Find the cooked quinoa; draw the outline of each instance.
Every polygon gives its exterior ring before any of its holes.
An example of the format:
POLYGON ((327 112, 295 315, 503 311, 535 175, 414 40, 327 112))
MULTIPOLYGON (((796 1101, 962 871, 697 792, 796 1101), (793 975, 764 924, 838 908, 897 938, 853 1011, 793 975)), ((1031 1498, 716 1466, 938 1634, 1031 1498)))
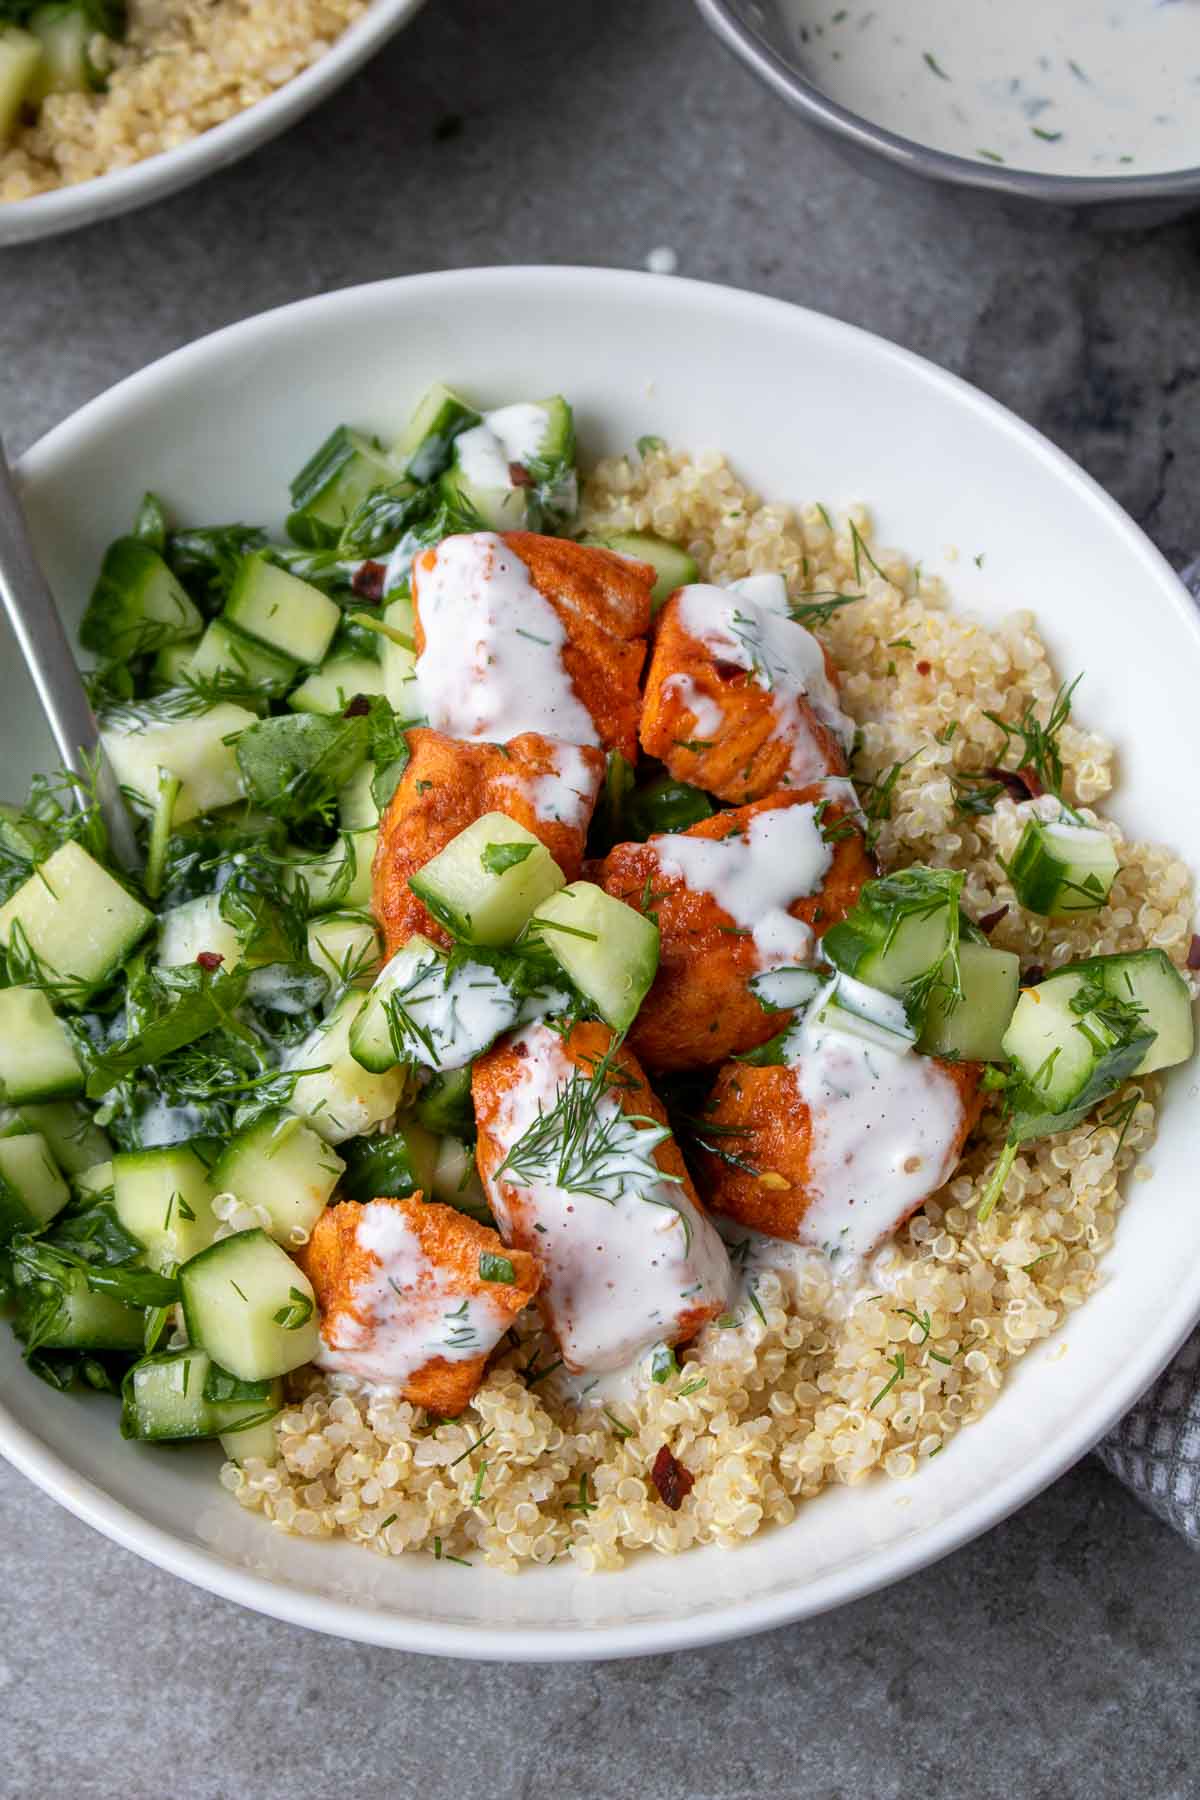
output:
MULTIPOLYGON (((679 1372, 619 1399, 574 1401, 537 1329, 508 1347, 463 1415, 447 1422, 341 1377, 302 1371, 277 1425, 280 1461, 224 1465, 223 1485, 282 1529, 313 1537, 344 1536, 390 1555, 414 1548, 508 1571, 569 1557, 580 1570, 618 1569, 635 1548, 671 1553, 705 1542, 732 1548, 768 1523, 784 1524, 825 1485, 911 1475, 991 1407, 1013 1362, 1054 1331, 1096 1286, 1123 1199, 1119 1184, 1153 1140, 1159 1084, 1153 1076, 1129 1083, 1096 1119, 1021 1149, 996 1210, 981 1224, 975 1209, 1003 1137, 998 1115, 988 1119, 951 1181, 869 1263, 869 1287, 841 1285, 824 1258, 797 1253, 787 1270, 756 1261, 747 1299, 679 1356, 679 1372), (677 1512, 660 1501, 649 1472, 664 1443, 695 1480, 677 1512)), ((705 577, 722 583, 753 572, 782 572, 794 593, 862 592, 819 629, 842 673, 842 703, 863 731, 853 773, 863 786, 903 760, 877 850, 888 870, 919 862, 965 869, 964 907, 976 920, 1007 906, 990 941, 1048 969, 1078 956, 1159 946, 1183 969, 1191 935, 1190 874, 1171 851, 1124 841, 1108 822, 1123 865, 1106 904, 1084 921, 1039 921, 1019 908, 1000 862, 1012 853, 1027 809, 1002 799, 990 816, 966 817, 956 810, 950 773, 995 763, 1002 740, 987 711, 1014 722, 1032 699, 1045 717, 1060 683, 1027 611, 991 629, 950 611, 943 584, 874 542, 868 512, 857 506, 835 524, 823 508, 762 504, 714 452, 693 456, 663 448, 600 464, 583 494, 587 530, 647 530, 688 546, 705 577)), ((1111 788, 1112 748, 1100 737, 1068 723, 1060 737, 1067 795, 1088 817, 1111 788)))
POLYGON ((120 45, 100 38, 94 54, 112 65, 106 92, 58 94, 45 98, 36 117, 0 155, 0 203, 16 201, 106 174, 175 148, 269 96, 323 56, 353 21, 364 13, 369 0, 130 0, 128 34, 120 45))

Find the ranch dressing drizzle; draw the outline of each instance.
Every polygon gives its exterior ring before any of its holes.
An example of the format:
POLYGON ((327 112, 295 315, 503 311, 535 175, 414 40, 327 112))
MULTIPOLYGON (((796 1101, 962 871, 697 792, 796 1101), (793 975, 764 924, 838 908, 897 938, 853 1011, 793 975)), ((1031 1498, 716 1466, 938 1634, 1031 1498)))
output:
POLYGON ((404 1056, 437 1071, 462 1068, 492 1044, 516 1020, 518 1006, 509 988, 488 965, 465 960, 451 967, 433 947, 410 941, 391 958, 375 985, 383 996, 395 995, 397 1004, 411 1020, 413 1029, 404 1033, 404 1056))
POLYGON ((898 1002, 839 976, 815 999, 804 1019, 787 1031, 781 1050, 793 1074, 797 1095, 809 1110, 812 1130, 808 1178, 815 1197, 801 1220, 801 1242, 820 1248, 841 1267, 855 1267, 949 1176, 962 1119, 962 1103, 954 1083, 932 1058, 896 1050, 819 1020, 823 1005, 841 985, 856 1010, 870 1016, 871 1002, 880 1002, 875 1023, 884 1030, 896 1030, 898 1002))
POLYGON ((561 655, 568 637, 553 608, 537 590, 523 561, 492 532, 447 537, 437 548, 432 571, 415 566, 416 606, 426 643, 415 665, 426 716, 432 728, 461 739, 502 743, 527 731, 577 744, 600 744, 591 716, 576 695, 561 655))
POLYGON ((822 648, 811 632, 791 619, 776 605, 779 577, 755 577, 731 590, 700 583, 680 589, 678 618, 683 631, 704 645, 715 660, 747 671, 772 698, 776 717, 774 735, 793 743, 789 773, 797 783, 818 779, 826 772, 826 758, 815 744, 799 704, 802 700, 848 751, 856 728, 841 710, 827 673, 822 648), (764 591, 770 603, 763 604, 764 591))
POLYGON ((577 745, 552 740, 548 746, 553 765, 552 771, 538 777, 523 777, 515 774, 501 777, 500 784, 520 792, 540 820, 560 823, 579 832, 584 832, 590 819, 603 773, 602 766, 595 769, 577 745))
POLYGON ((1200 164, 1200 4, 1195 0, 1103 0, 1010 0, 994 5, 965 0, 861 0, 845 7, 830 0, 785 0, 784 8, 802 69, 829 98, 903 137, 966 158, 1062 175, 1090 176, 1156 173, 1200 164))
POLYGON ((379 1201, 365 1206, 354 1232, 359 1249, 375 1259, 369 1274, 352 1285, 352 1306, 367 1322, 340 1311, 330 1314, 327 1323, 335 1341, 323 1341, 315 1359, 317 1365, 384 1386, 400 1386, 435 1357, 452 1363, 471 1360, 490 1353, 508 1325, 508 1317, 487 1294, 463 1296, 452 1275, 427 1258, 420 1239, 397 1209, 379 1201))
POLYGON ((683 881, 694 891, 706 891, 740 928, 752 934, 761 970, 804 961, 811 955, 814 934, 808 925, 792 918, 787 909, 796 900, 816 893, 832 864, 832 850, 820 833, 814 804, 807 802, 755 814, 746 830, 719 840, 669 833, 649 839, 664 875, 683 881))
MULTIPOLYGON (((733 1275, 720 1237, 678 1183, 662 1178, 652 1160, 659 1129, 627 1119, 613 1093, 604 1093, 597 1104, 597 1125, 610 1128, 610 1148, 587 1181, 598 1193, 562 1186, 550 1175, 520 1176, 516 1170, 486 1183, 496 1217, 506 1238, 536 1253, 543 1266, 542 1294, 569 1369, 592 1371, 619 1369, 661 1340, 674 1335, 681 1317, 694 1309, 727 1305, 733 1275)), ((491 1130, 506 1157, 540 1118, 552 1112, 569 1083, 589 1081, 567 1058, 558 1035, 545 1025, 531 1025, 512 1040, 527 1052, 491 1130)))

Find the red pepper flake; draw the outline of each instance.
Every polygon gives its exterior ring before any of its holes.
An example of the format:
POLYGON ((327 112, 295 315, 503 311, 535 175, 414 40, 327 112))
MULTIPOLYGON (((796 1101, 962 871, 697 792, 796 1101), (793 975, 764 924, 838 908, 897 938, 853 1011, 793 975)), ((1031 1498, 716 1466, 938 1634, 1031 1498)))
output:
POLYGON ((352 590, 360 598, 373 603, 380 601, 383 596, 387 570, 386 564, 375 560, 367 560, 356 569, 351 579, 352 590))
POLYGON ((928 676, 932 671, 932 664, 927 660, 921 659, 916 662, 915 667, 917 673, 923 676, 928 676))
POLYGON ((345 707, 342 717, 349 719, 368 715, 370 711, 369 697, 361 693, 354 696, 345 707))
POLYGON ((1005 904, 982 917, 978 922, 979 928, 986 933, 990 933, 1007 914, 1009 907, 1005 904))
POLYGON ((1200 970, 1200 935, 1194 934, 1191 939, 1185 965, 1191 970, 1200 970))
POLYGON ((213 973, 221 967, 225 959, 223 954, 210 951, 200 951, 195 959, 197 965, 206 972, 213 973))
POLYGON ((669 1448, 664 1444, 657 1453, 651 1472, 652 1481, 663 1503, 672 1511, 678 1511, 684 1498, 693 1489, 695 1477, 674 1456, 669 1448))
POLYGON ((534 480, 528 469, 517 462, 511 462, 508 466, 509 477, 514 486, 527 488, 535 486, 534 480))
POLYGON ((998 782, 1003 785, 1011 797, 1020 802, 1028 798, 1033 791, 1028 785, 1022 772, 1016 772, 997 766, 989 766, 982 771, 988 779, 998 782))
POLYGON ((1020 767, 1017 771, 1017 775, 1024 784, 1030 796, 1034 798, 1042 796, 1046 790, 1036 770, 1029 764, 1020 767))

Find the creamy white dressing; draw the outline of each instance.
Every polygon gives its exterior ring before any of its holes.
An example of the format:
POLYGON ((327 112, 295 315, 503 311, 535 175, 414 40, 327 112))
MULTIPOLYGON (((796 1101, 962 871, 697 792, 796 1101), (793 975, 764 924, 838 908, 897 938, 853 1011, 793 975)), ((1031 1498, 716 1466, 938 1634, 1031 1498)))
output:
POLYGON ((724 725, 724 713, 719 703, 700 689, 689 673, 679 672, 668 677, 663 686, 663 697, 674 699, 693 716, 695 723, 695 736, 700 740, 715 740, 724 725))
POLYGON ((391 1002, 411 1020, 411 1028, 403 1031, 404 1058, 436 1071, 459 1069, 476 1058, 516 1021, 518 1006, 510 989, 490 966, 470 960, 452 963, 435 948, 419 938, 404 945, 388 962, 371 992, 382 1003, 391 1002))
POLYGON ((799 784, 821 779, 827 767, 827 756, 815 741, 800 704, 802 700, 848 752, 854 738, 854 723, 842 712, 827 672, 822 647, 812 633, 779 609, 774 584, 769 591, 770 604, 762 604, 757 584, 781 581, 779 577, 757 577, 728 589, 702 583, 680 589, 677 614, 683 631, 701 643, 716 660, 747 671, 770 696, 775 714, 773 737, 784 740, 793 748, 787 774, 799 784), (745 590, 751 580, 756 584, 752 593, 745 590))
MULTIPOLYGON (((162 1099, 155 1099, 141 1107, 137 1115, 136 1126, 139 1143, 146 1148, 163 1147, 185 1142, 203 1132, 205 1127, 205 1115, 201 1109, 190 1105, 172 1105, 162 1099)), ((104 1123, 98 1113, 97 1122, 104 1123)))
POLYGON ((807 802, 755 814, 745 830, 718 840, 671 833, 649 839, 663 874, 685 882, 693 891, 708 893, 740 929, 752 935, 761 971, 808 960, 815 938, 810 926, 791 917, 787 909, 796 901, 817 892, 832 863, 833 851, 821 835, 814 804, 807 802))
MULTIPOLYGON (((789 1030, 781 1048, 811 1121, 809 1184, 813 1197, 800 1223, 800 1242, 819 1248, 834 1261, 849 1266, 868 1254, 949 1177, 964 1111, 956 1085, 934 1059, 874 1042, 867 1035, 830 1025, 828 1002, 845 978, 836 976, 803 1019, 789 1030)), ((883 1004, 890 998, 874 992, 878 1025, 897 1026, 896 1016, 883 1004)), ((854 982, 855 999, 873 992, 854 982)))
POLYGON ((450 1362, 468 1361, 489 1354, 508 1327, 509 1313, 485 1292, 464 1296, 456 1272, 442 1268, 425 1254, 420 1238, 399 1209, 381 1200, 365 1204, 354 1232, 358 1247, 373 1259, 370 1273, 353 1285, 351 1302, 358 1319, 347 1312, 331 1312, 323 1323, 323 1343, 315 1359, 319 1366, 383 1386, 400 1387, 435 1357, 450 1362))
POLYGON ((603 777, 603 766, 586 757, 579 745, 551 739, 548 746, 552 767, 545 773, 537 777, 509 774, 501 777, 498 784, 519 791, 540 821, 560 823, 572 830, 585 833, 603 777))
MULTIPOLYGON (((680 1318, 695 1308, 727 1305, 733 1275, 720 1237, 678 1184, 661 1175, 651 1156, 663 1130, 626 1117, 611 1091, 600 1097, 595 1118, 607 1135, 607 1149, 587 1178, 593 1193, 559 1185, 552 1173, 516 1179, 516 1171, 487 1183, 493 1211, 505 1237, 536 1253, 544 1268, 541 1292, 566 1364, 577 1373, 619 1369, 658 1342, 676 1335, 680 1318), (521 1204, 511 1207, 504 1189, 509 1182, 521 1195, 521 1204)), ((507 1156, 540 1117, 551 1113, 569 1083, 589 1080, 571 1064, 555 1031, 533 1024, 513 1040, 526 1052, 490 1130, 507 1156)))
POLYGON ((1200 163, 1200 2, 1194 0, 1005 0, 1002 5, 968 0, 862 0, 844 7, 833 0, 782 0, 800 65, 824 93, 865 118, 914 141, 966 158, 1063 175, 1135 175, 1189 168, 1200 163))
POLYGON ((538 591, 524 562, 492 532, 452 536, 438 544, 432 569, 415 567, 416 603, 426 644, 415 666, 426 717, 433 728, 451 736, 472 741, 504 742, 527 731, 575 744, 598 745, 600 740, 590 715, 576 694, 561 655, 568 638, 552 606, 538 591))

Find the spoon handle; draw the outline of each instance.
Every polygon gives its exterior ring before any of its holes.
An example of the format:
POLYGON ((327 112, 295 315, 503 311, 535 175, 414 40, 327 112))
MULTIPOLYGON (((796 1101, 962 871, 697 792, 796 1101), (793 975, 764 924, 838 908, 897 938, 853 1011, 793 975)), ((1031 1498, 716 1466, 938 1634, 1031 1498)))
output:
POLYGON ((0 596, 65 768, 90 782, 94 774, 95 794, 115 856, 128 871, 139 868, 140 859, 130 818, 113 772, 102 752, 99 729, 50 589, 37 558, 6 456, 0 446, 0 596))

